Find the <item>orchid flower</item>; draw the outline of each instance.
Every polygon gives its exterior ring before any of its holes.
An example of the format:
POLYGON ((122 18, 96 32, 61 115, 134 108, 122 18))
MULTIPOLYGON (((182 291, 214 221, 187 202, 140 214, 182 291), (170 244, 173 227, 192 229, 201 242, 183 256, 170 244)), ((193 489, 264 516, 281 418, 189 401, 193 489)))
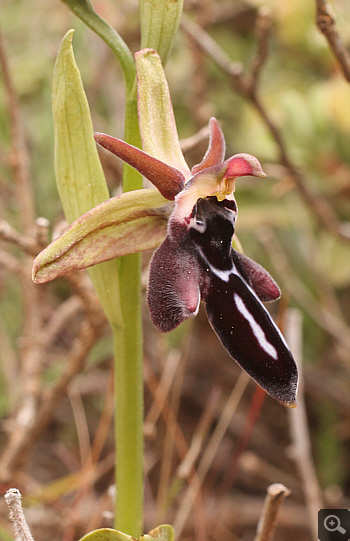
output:
POLYGON ((168 88, 158 55, 154 50, 146 49, 135 54, 138 80, 138 112, 143 151, 111 136, 99 133, 94 134, 96 142, 142 173, 159 190, 140 190, 123 194, 100 205, 74 222, 67 231, 38 256, 34 266, 33 279, 38 282, 46 281, 74 269, 83 268, 114 257, 159 246, 151 259, 148 292, 148 303, 152 320, 160 332, 170 331, 187 319, 197 314, 201 300, 205 305, 210 324, 231 357, 271 396, 287 406, 295 406, 298 378, 296 364, 282 334, 262 302, 277 300, 281 294, 278 286, 265 269, 232 247, 237 211, 237 205, 234 196, 236 178, 248 175, 265 178, 260 162, 250 154, 237 154, 224 161, 225 147, 224 136, 215 117, 209 120, 210 137, 208 150, 201 163, 189 170, 180 148, 168 88))

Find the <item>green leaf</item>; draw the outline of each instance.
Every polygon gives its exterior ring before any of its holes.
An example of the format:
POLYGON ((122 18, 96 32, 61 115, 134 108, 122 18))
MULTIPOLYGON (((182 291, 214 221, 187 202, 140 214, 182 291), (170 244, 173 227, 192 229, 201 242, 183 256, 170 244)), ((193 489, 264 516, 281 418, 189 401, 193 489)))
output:
POLYGON ((172 526, 168 524, 164 524, 159 526, 155 529, 151 531, 146 535, 140 537, 139 541, 152 541, 155 539, 159 541, 174 541, 175 537, 175 533, 173 528, 172 526))
MULTIPOLYGON (((72 29, 64 37, 59 50, 54 71, 52 100, 55 140, 55 176, 64 212, 68 222, 72 222, 86 212, 109 198, 109 193, 93 137, 93 131, 91 118, 79 71, 75 62, 72 46, 72 29)), ((113 260, 95 267, 89 271, 92 280, 106 315, 113 325, 118 325, 122 324, 120 311, 118 273, 118 261, 113 260)))
POLYGON ((135 538, 123 533, 113 529, 103 528, 105 529, 94 530, 96 531, 91 532, 79 540, 81 541, 135 541, 135 538))
POLYGON ((132 192, 128 192, 112 198, 95 207, 76 220, 66 231, 39 254, 34 262, 33 271, 33 280, 37 283, 47 282, 74 270, 79 270, 120 256, 155 248, 163 241, 166 235, 167 219, 173 206, 154 189, 144 189, 132 192))
POLYGON ((164 65, 166 61, 175 36, 179 26, 183 5, 183 0, 140 0, 141 46, 141 48, 151 48, 157 50, 164 65))
POLYGON ((135 538, 116 530, 106 528, 93 531, 81 538, 80 541, 156 541, 174 541, 175 537, 174 529, 171 525, 165 524, 166 525, 161 525, 147 534, 143 535, 137 540, 135 538))
POLYGON ((144 151, 154 157, 180 170, 184 175, 186 179, 191 177, 190 171, 185 161, 180 147, 169 90, 159 55, 153 49, 144 49, 135 54, 136 67, 138 83, 138 112, 141 138, 144 151))

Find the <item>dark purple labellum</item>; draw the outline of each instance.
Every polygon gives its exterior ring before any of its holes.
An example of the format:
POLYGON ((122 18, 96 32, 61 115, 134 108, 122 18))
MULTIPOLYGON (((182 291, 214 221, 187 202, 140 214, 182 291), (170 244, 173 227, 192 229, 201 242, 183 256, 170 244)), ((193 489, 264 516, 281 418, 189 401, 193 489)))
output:
POLYGON ((234 250, 231 245, 237 209, 235 201, 225 199, 219 203, 215 197, 197 200, 188 224, 179 222, 172 216, 169 221, 167 238, 154 254, 151 264, 148 296, 151 318, 159 330, 163 332, 172 330, 182 322, 198 312, 200 300, 205 303, 209 321, 227 351, 254 380, 275 399, 287 405, 295 404, 298 378, 296 364, 281 333, 261 301, 274 300, 280 296, 279 288, 268 273, 258 264, 234 250))

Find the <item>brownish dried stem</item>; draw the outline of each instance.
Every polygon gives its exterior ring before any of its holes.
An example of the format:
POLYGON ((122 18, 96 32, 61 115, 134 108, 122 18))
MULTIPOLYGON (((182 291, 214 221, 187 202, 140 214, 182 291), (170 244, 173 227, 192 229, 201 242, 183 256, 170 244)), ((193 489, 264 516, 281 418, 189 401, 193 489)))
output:
MULTIPOLYGON (((19 275, 21 284, 23 303, 23 320, 20 355, 20 378, 22 382, 21 393, 21 401, 8 444, 0 460, 0 471, 6 480, 10 479, 14 470, 9 470, 8 466, 21 456, 21 447, 26 434, 30 432, 35 424, 35 417, 41 398, 42 349, 39 342, 39 338, 42 322, 42 312, 39 308, 40 302, 38 289, 31 280, 31 258, 25 257, 21 262, 22 271, 19 275)), ((30 173, 30 161, 21 121, 18 100, 14 87, 7 58, 5 46, 0 32, 0 64, 2 71, 5 92, 7 96, 12 147, 9 159, 12 166, 16 199, 19 206, 19 216, 22 232, 26 235, 34 233, 35 219, 34 203, 30 173)), ((26 251, 31 251, 33 243, 26 237, 19 235, 10 227, 5 228, 5 232, 8 236, 7 240, 16 244, 26 251)))
POLYGON ((246 76, 247 81, 246 86, 246 92, 252 95, 256 93, 260 73, 264 65, 268 58, 270 37, 271 35, 272 25, 271 8, 264 6, 258 10, 256 24, 257 50, 251 61, 249 70, 246 76))
POLYGON ((180 144, 182 152, 185 154, 191 151, 201 144, 203 141, 209 138, 209 126, 205 126, 192 136, 189 137, 185 139, 180 140, 180 144))
POLYGON ((20 263, 17 258, 5 250, 0 249, 0 268, 2 267, 7 271, 10 273, 18 276, 21 277, 23 270, 23 269, 20 263))
POLYGON ((273 484, 268 487, 264 507, 258 524, 257 533, 254 541, 272 541, 276 529, 279 511, 284 499, 291 493, 283 484, 273 484))
MULTIPOLYGON (((43 391, 41 384, 42 365, 46 350, 49 344, 43 328, 31 337, 31 345, 25 355, 25 370, 23 398, 17 415, 13 423, 8 442, 0 459, 0 481, 7 482, 12 478, 16 470, 23 462, 32 446, 50 421, 57 405, 66 393, 69 384, 75 375, 79 373, 83 368, 86 357, 91 348, 103 331, 106 320, 85 273, 74 273, 67 278, 80 298, 87 318, 83 323, 80 332, 66 361, 65 370, 56 385, 50 391, 43 391)), ((53 340, 58 330, 71 314, 77 307, 76 301, 68 311, 62 310, 49 325, 46 330, 50 330, 49 335, 53 340)))
POLYGON ((335 214, 332 208, 326 200, 322 196, 317 195, 308 188, 306 179, 303 174, 290 158, 288 151, 281 133, 269 115, 259 98, 253 94, 251 101, 270 132, 278 147, 280 155, 280 162, 288 171, 292 177, 298 190, 304 201, 323 227, 338 236, 343 240, 350 241, 350 223, 340 223, 335 214))
POLYGON ((350 345, 350 333, 348 325, 341 319, 335 315, 326 308, 314 297, 295 273, 282 246, 280 244, 272 228, 262 226, 256 233, 258 240, 262 243, 280 281, 284 288, 288 290, 301 307, 311 316, 318 325, 324 329, 349 351, 350 345))
POLYGON ((286 338, 290 346, 294 357, 298 366, 299 376, 298 399, 298 407, 293 410, 289 410, 290 428, 292 440, 292 457, 295 461, 298 468, 300 477, 302 481, 309 517, 310 528, 313 540, 317 541, 318 522, 317 519, 319 509, 323 507, 320 488, 318 482, 312 458, 310 437, 308 426, 306 410, 304 398, 304 383, 302 351, 302 315, 297 309, 287 311, 286 338))
POLYGON ((270 20, 268 15, 260 16, 257 20, 261 27, 258 33, 258 50, 252 61, 250 72, 243 74, 243 66, 239 63, 233 62, 218 44, 198 25, 186 17, 182 18, 182 27, 200 47, 203 51, 213 59, 229 77, 235 91, 250 101, 266 125, 278 147, 280 156, 280 161, 286 168, 292 177, 298 190, 304 201, 318 220, 320 225, 344 240, 350 241, 350 224, 339 222, 332 208, 324 198, 315 194, 308 188, 306 179, 303 174, 294 163, 290 157, 282 135, 263 105, 258 95, 256 86, 260 72, 267 58, 267 47, 270 28, 270 20))
POLYGON ((35 256, 41 251, 42 247, 38 243, 36 239, 31 236, 22 235, 17 231, 8 223, 4 220, 0 220, 0 240, 2 240, 19 247, 23 252, 30 255, 35 256))
MULTIPOLYGON (((169 489, 173 459, 174 449, 177 444, 176 438, 172 437, 172 433, 177 433, 177 419, 180 403, 181 391, 183 383, 185 365, 187 359, 191 335, 187 334, 183 344, 179 363, 170 398, 170 406, 169 411, 173 415, 168 417, 166 433, 164 439, 159 483, 156 503, 158 520, 160 522, 166 508, 167 496, 169 489)), ((186 439, 183 441, 181 459, 185 456, 188 450, 186 439)), ((193 326, 189 325, 188 329, 193 326)))
POLYGON ((1 482, 8 482, 13 476, 15 471, 22 463, 33 444, 37 439, 50 421, 57 405, 66 393, 68 385, 72 380, 82 369, 88 353, 102 332, 104 325, 96 326, 88 321, 84 321, 79 334, 67 359, 66 366, 64 371, 56 385, 51 389, 47 391, 40 396, 40 403, 27 400, 23 403, 6 447, 0 459, 0 478, 1 482))
POLYGON ((30 162, 29 155, 23 132, 19 109, 18 99, 13 85, 2 35, 0 30, 0 64, 3 76, 4 86, 7 95, 12 143, 12 149, 11 162, 14 172, 17 194, 17 199, 21 213, 19 213, 23 231, 27 232, 33 226, 35 218, 35 214, 33 201, 32 186, 30 175, 30 162))
POLYGON ((189 486, 183 498, 176 517, 174 521, 174 528, 178 539, 182 533, 188 516, 191 511, 193 505, 220 445, 243 394, 248 383, 249 378, 245 372, 242 372, 226 403, 216 427, 207 445, 197 469, 197 475, 189 486))
POLYGON ((8 507, 9 511, 9 515, 10 519, 13 523, 16 535, 16 540, 17 538, 21 541, 34 541, 28 526, 23 512, 21 500, 21 495, 18 489, 9 489, 5 495, 5 501, 8 507))
POLYGON ((333 53, 337 59, 345 78, 350 82, 350 54, 342 40, 336 28, 336 18, 330 3, 325 0, 316 0, 316 23, 320 31, 323 33, 327 40, 333 53))

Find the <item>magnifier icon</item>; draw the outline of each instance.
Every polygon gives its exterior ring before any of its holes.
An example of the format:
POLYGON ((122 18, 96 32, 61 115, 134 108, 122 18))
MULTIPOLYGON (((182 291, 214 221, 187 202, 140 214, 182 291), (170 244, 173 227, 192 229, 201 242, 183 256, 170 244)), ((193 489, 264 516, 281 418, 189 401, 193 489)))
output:
POLYGON ((325 518, 324 522, 324 526, 327 530, 331 532, 338 531, 342 534, 346 534, 346 530, 341 526, 340 519, 335 515, 329 515, 325 518))

